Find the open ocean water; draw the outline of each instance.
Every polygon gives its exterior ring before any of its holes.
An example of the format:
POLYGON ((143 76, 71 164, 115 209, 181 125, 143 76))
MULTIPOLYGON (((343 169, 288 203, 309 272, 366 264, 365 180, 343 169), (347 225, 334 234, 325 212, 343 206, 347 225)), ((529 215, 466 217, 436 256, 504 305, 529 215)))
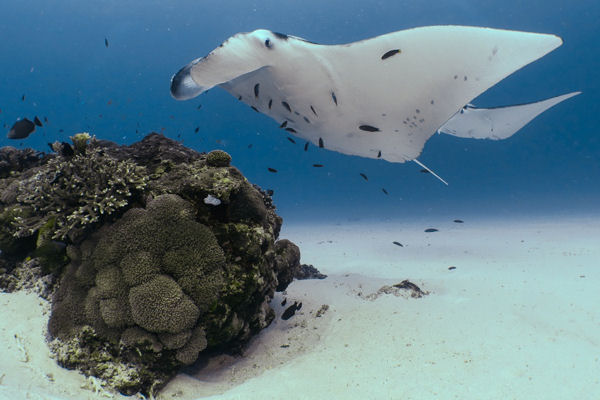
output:
POLYGON ((253 183, 274 191, 274 201, 285 220, 411 219, 426 216, 469 216, 481 214, 487 217, 581 215, 598 214, 600 195, 600 137, 598 133, 600 65, 600 3, 596 1, 539 0, 473 1, 461 0, 426 2, 418 0, 344 1, 340 0, 264 1, 230 0, 208 1, 105 0, 92 2, 75 0, 0 0, 0 126, 6 133, 18 118, 47 117, 47 122, 26 140, 14 141, 0 135, 0 146, 33 147, 47 152, 47 142, 67 140, 72 134, 83 131, 121 143, 133 143, 154 130, 203 152, 219 148, 231 153, 234 163, 253 183), (408 28, 440 24, 470 25, 556 34, 564 39, 563 46, 513 74, 472 102, 481 107, 526 103, 578 90, 584 92, 539 116, 513 137, 503 141, 471 140, 436 134, 427 144, 419 159, 449 182, 447 187, 412 163, 399 164, 344 155, 312 146, 304 153, 302 140, 291 144, 273 120, 254 111, 218 87, 189 102, 176 102, 169 94, 170 77, 192 59, 203 56, 233 34, 263 28, 294 35, 322 44, 346 43, 408 28), (324 168, 312 168, 314 163, 323 164, 324 168))

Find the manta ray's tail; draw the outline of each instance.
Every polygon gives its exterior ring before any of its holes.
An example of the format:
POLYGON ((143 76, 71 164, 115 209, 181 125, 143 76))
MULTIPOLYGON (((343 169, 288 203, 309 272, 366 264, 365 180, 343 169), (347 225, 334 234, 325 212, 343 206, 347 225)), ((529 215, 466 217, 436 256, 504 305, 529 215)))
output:
POLYGON ((429 168, 422 163, 416 159, 411 160, 413 161, 426 170, 442 182, 446 185, 448 185, 448 183, 442 178, 429 168))

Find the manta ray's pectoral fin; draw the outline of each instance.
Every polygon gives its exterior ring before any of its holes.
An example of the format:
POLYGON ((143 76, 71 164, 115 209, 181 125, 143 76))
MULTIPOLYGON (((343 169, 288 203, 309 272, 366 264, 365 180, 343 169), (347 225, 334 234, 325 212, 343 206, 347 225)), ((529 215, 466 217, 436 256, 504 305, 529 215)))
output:
POLYGON ((418 160, 416 159, 411 160, 413 161, 430 173, 439 180, 446 185, 448 185, 448 183, 442 178, 438 175, 432 170, 426 166, 418 160))
POLYGON ((540 114, 563 101, 581 93, 582 92, 574 92, 536 102, 518 105, 490 108, 478 108, 468 105, 459 111, 437 130, 440 133, 444 133, 463 138, 489 139, 496 140, 505 139, 513 135, 528 123, 540 114))

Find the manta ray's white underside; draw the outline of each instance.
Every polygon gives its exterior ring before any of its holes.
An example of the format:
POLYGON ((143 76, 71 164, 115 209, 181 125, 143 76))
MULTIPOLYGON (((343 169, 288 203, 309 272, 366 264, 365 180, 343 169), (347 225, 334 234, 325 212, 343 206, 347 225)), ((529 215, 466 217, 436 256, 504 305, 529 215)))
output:
POLYGON ((263 30, 235 35, 205 57, 197 59, 180 70, 172 79, 171 92, 176 99, 189 99, 215 86, 220 86, 256 110, 271 117, 290 133, 325 148, 347 154, 398 162, 413 160, 420 155, 426 141, 437 131, 461 137, 502 139, 512 135, 537 115, 556 104, 579 93, 572 93, 535 103, 501 108, 479 109, 466 105, 474 98, 509 75, 561 45, 561 38, 552 35, 463 26, 430 26, 400 31, 345 45, 320 45, 295 37, 263 30))

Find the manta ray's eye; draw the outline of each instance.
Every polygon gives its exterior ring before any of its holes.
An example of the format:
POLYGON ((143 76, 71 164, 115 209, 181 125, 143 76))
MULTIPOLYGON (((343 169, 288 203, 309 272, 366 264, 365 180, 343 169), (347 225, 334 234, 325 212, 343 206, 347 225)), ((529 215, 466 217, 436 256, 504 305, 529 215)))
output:
POLYGON ((265 42, 264 41, 266 47, 268 48, 272 48, 272 43, 270 39, 266 39, 265 42))

